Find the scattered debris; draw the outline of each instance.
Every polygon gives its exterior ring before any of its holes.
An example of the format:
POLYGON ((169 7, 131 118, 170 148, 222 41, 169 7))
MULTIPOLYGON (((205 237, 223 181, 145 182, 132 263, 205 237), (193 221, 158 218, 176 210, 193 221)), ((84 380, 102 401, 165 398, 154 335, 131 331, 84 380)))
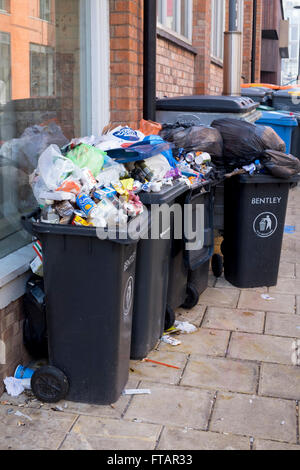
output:
POLYGON ((276 299, 272 297, 268 294, 262 294, 261 297, 262 299, 270 301, 273 300, 274 300, 276 299))
POLYGON ((186 321, 184 322, 178 321, 176 320, 174 324, 175 328, 177 328, 182 333, 192 333, 196 331, 197 329, 194 325, 186 321))
POLYGON ((162 339, 161 340, 166 343, 173 345, 171 346, 176 346, 181 344, 181 341, 178 340, 168 335, 163 335, 162 339))
POLYGON ((57 405, 56 406, 51 408, 52 411, 58 412, 62 412, 64 411, 62 407, 57 405))
POLYGON ((149 389, 125 389, 122 393, 122 395, 134 395, 147 394, 151 394, 151 390, 149 389))
POLYGON ((24 414, 19 411, 17 411, 13 414, 17 415, 15 416, 24 417, 29 420, 32 421, 32 418, 29 416, 24 414))
POLYGON ((164 363, 150 359, 146 358, 141 361, 143 362, 150 362, 158 365, 162 365, 168 367, 176 369, 179 369, 180 371, 180 367, 179 367, 172 365, 164 363))

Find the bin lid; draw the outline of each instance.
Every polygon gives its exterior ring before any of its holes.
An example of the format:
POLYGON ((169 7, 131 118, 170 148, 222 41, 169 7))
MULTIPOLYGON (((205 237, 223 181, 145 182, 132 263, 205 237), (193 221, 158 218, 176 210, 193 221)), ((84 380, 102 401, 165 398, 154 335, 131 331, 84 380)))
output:
POLYGON ((273 90, 267 88, 261 87, 251 87, 247 88, 242 88, 241 91, 242 96, 255 97, 263 98, 269 95, 270 97, 273 96, 273 90))
POLYGON ((202 95, 193 95, 189 96, 183 96, 158 99, 156 102, 156 110, 173 111, 189 111, 209 113, 247 113, 257 108, 258 104, 248 97, 236 96, 224 96, 202 95))
POLYGON ((273 95, 276 99, 278 97, 284 98, 291 99, 292 96, 296 94, 300 97, 300 88, 293 88, 289 89, 279 90, 273 93, 275 94, 273 95))
POLYGON ((264 124, 268 125, 273 124, 281 126, 294 127, 299 125, 295 116, 284 113, 283 113, 276 111, 262 111, 262 116, 256 123, 260 124, 264 124))

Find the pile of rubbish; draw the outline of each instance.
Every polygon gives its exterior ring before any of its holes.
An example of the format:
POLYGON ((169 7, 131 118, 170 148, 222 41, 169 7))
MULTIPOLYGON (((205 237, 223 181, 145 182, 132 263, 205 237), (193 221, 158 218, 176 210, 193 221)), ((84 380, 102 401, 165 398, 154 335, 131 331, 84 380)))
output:
POLYGON ((45 223, 97 227, 122 226, 143 212, 143 205, 138 194, 142 192, 160 192, 164 186, 171 186, 177 181, 183 182, 190 186, 206 181, 214 176, 215 168, 211 161, 211 155, 206 151, 189 147, 173 153, 174 143, 166 141, 158 134, 162 127, 158 123, 142 120, 138 131, 125 126, 119 126, 113 129, 108 129, 100 136, 91 136, 72 140, 61 148, 55 144, 50 145, 39 155, 37 167, 30 176, 30 183, 35 197, 41 209, 40 221, 45 223))
POLYGON ((261 173, 270 174, 277 177, 287 178, 300 172, 300 163, 298 158, 286 153, 286 144, 271 127, 259 125, 233 118, 223 118, 216 120, 209 126, 189 121, 178 121, 174 124, 164 124, 160 133, 161 138, 174 144, 174 156, 180 160, 185 159, 190 167, 197 170, 197 164, 202 162, 202 158, 208 153, 211 158, 210 165, 212 173, 209 178, 215 179, 232 176, 236 174, 247 173, 251 175, 261 173), (197 157, 199 151, 201 156, 197 157))
POLYGON ((286 153, 286 144, 271 127, 259 125, 235 119, 226 118, 216 120, 211 124, 214 129, 218 130, 223 140, 223 152, 221 156, 214 157, 213 160, 217 167, 225 170, 227 177, 237 173, 249 173, 250 175, 259 173, 270 174, 277 177, 284 178, 290 177, 300 172, 300 163, 299 159, 292 155, 286 153))

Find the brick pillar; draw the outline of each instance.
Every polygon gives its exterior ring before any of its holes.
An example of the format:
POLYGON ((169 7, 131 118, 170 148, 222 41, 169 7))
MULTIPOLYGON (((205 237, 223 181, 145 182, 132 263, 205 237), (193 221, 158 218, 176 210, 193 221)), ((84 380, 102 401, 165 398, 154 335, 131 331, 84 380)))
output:
POLYGON ((211 2, 207 0, 194 0, 193 23, 193 45, 197 50, 197 56, 195 62, 195 94, 208 94, 210 87, 210 52, 211 46, 210 42, 211 26, 211 2))
POLYGON ((136 127, 142 117, 143 103, 143 0, 110 0, 110 37, 111 59, 111 122, 114 124, 128 124, 129 126, 136 127))

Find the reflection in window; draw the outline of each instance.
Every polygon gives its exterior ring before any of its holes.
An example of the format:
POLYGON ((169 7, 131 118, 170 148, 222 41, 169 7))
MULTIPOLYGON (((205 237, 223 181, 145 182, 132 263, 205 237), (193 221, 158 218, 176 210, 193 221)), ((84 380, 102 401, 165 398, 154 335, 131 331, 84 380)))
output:
POLYGON ((29 185, 29 176, 36 167, 40 153, 53 142, 62 148, 72 137, 81 135, 81 73, 80 64, 84 62, 80 39, 80 29, 85 27, 80 16, 80 0, 64 0, 40 1, 40 14, 46 21, 50 19, 50 3, 52 21, 45 23, 39 19, 38 0, 20 0, 18 11, 13 10, 10 15, 0 15, 0 192, 0 259, 28 243, 31 239, 26 232, 21 229, 20 216, 36 207, 36 203, 29 185), (27 28, 29 20, 31 27, 27 28))
POLYGON ((10 13, 10 0, 0 0, 0 12, 3 11, 8 13, 9 11, 10 13))
POLYGON ((31 97, 43 97, 50 96, 54 95, 54 49, 51 47, 43 46, 35 44, 30 44, 30 73, 31 93, 31 97))
POLYGON ((8 33, 0 32, 0 55, 1 59, 0 64, 0 105, 4 105, 10 100, 11 92, 11 88, 10 65, 10 36, 8 33))
POLYGON ((51 20, 51 0, 40 0, 40 18, 43 20, 50 22, 51 20))

